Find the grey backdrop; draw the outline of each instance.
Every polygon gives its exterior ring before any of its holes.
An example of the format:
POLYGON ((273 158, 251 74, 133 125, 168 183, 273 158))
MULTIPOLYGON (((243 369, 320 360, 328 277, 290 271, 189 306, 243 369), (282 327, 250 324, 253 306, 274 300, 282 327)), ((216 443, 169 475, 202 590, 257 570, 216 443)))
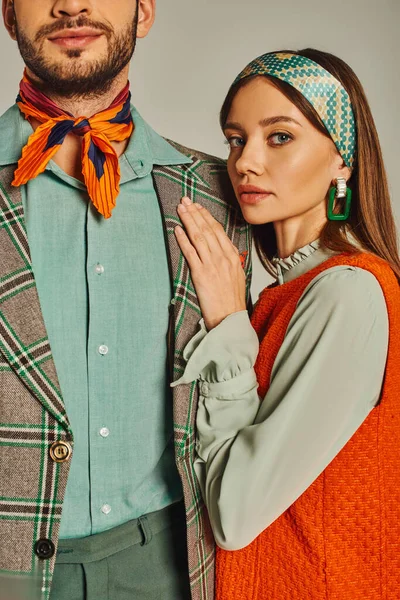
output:
MULTIPOLYGON (((227 153, 218 125, 218 112, 226 91, 236 75, 247 62, 263 52, 281 49, 299 49, 309 46, 335 53, 350 64, 363 82, 370 102, 382 143, 397 219, 400 224, 400 194, 399 107, 400 89, 399 46, 400 0, 158 0, 156 23, 148 38, 139 41, 131 71, 132 90, 134 102, 142 114, 158 132, 183 144, 225 157, 227 153)), ((14 101, 23 66, 15 46, 3 29, 0 33, 1 78, 0 113, 14 101)), ((256 261, 253 291, 255 297, 266 282, 266 276, 256 261)))

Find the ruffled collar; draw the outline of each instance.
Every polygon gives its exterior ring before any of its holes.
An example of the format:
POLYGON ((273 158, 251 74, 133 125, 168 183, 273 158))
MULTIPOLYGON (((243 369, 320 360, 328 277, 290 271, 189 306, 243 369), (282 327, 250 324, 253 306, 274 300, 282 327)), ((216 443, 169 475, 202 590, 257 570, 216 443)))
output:
POLYGON ((332 255, 331 251, 321 248, 319 239, 318 239, 300 248, 288 257, 282 258, 276 257, 271 260, 277 272, 278 283, 282 284, 292 280, 305 273, 323 262, 332 255))

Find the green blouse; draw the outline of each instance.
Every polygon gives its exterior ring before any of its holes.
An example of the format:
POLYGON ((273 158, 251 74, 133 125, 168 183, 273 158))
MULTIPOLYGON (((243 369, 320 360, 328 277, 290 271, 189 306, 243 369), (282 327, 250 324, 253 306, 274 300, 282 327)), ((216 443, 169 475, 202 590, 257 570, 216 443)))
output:
MULTIPOLYGON (((349 440, 379 400, 388 349, 388 317, 383 293, 375 277, 365 270, 348 266, 332 267, 313 279, 300 299, 273 367, 270 387, 261 404, 258 396, 256 375, 253 368, 258 351, 258 340, 245 310, 231 315, 208 334, 202 321, 200 330, 184 350, 187 364, 183 377, 173 385, 200 379, 200 401, 197 419, 197 455, 195 466, 218 546, 232 550, 245 547, 291 505, 315 480, 349 440)), ((275 261, 280 284, 295 278, 322 263, 331 255, 320 248, 318 242, 312 242, 288 258, 275 261)))

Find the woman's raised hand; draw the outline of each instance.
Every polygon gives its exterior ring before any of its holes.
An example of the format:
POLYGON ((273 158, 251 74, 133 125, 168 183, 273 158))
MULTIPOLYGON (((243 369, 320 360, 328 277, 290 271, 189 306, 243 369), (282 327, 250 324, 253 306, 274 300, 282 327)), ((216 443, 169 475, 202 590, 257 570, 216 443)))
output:
POLYGON ((178 208, 178 213, 186 232, 179 225, 175 229, 175 234, 179 245, 188 263, 204 320, 208 330, 215 327, 230 314, 246 309, 245 291, 246 287, 245 276, 237 248, 232 243, 225 233, 223 228, 204 207, 197 203, 193 204, 189 198, 183 198, 178 208))

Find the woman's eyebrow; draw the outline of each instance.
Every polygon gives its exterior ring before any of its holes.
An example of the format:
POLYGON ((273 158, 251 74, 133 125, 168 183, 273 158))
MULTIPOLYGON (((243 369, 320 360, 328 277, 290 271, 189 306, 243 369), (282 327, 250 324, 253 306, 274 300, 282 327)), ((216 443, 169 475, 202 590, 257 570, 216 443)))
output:
POLYGON ((243 130, 243 129, 242 125, 238 122, 232 122, 232 121, 226 123, 223 129, 225 130, 230 129, 243 130))
POLYGON ((301 123, 299 122, 295 119, 287 116, 281 115, 277 116, 271 117, 259 121, 259 125, 263 127, 275 124, 281 122, 294 123, 302 127, 301 123))
MULTIPOLYGON (((280 122, 292 123, 296 124, 301 127, 302 127, 301 123, 294 119, 290 117, 282 115, 266 118, 259 121, 259 126, 264 127, 279 123, 280 122)), ((231 122, 233 121, 225 123, 224 130, 230 129, 243 130, 243 126, 238 122, 231 122)))

